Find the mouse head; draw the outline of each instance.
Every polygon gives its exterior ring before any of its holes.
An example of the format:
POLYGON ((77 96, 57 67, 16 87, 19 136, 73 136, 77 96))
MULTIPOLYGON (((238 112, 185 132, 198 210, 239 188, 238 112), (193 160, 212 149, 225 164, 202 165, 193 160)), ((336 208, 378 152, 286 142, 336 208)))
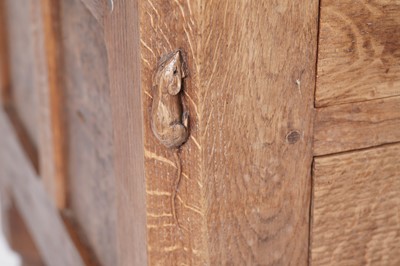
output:
POLYGON ((156 72, 153 78, 153 87, 159 87, 165 92, 169 93, 171 95, 176 95, 180 92, 182 84, 182 79, 186 77, 184 64, 182 57, 181 50, 177 50, 166 55, 161 58, 158 64, 156 72))

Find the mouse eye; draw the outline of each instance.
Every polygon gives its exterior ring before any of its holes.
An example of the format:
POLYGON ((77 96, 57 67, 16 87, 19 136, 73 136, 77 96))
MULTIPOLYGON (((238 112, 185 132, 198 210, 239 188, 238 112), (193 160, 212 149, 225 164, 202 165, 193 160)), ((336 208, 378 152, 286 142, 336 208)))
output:
POLYGON ((173 71, 173 73, 175 76, 178 72, 176 66, 173 71))

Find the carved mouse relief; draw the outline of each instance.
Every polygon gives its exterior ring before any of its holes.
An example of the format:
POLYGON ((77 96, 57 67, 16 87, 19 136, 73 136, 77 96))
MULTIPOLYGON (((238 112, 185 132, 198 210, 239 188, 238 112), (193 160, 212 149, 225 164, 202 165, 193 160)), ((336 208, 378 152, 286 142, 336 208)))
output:
POLYGON ((180 158, 179 157, 179 147, 187 141, 189 135, 188 126, 189 114, 183 105, 181 95, 183 79, 186 76, 185 71, 185 66, 181 52, 181 50, 177 50, 162 57, 159 62, 155 73, 153 77, 152 90, 152 98, 153 96, 151 115, 151 128, 156 138, 169 149, 173 149, 177 170, 177 177, 174 182, 171 195, 171 211, 176 224, 180 228, 182 228, 177 218, 175 204, 177 194, 182 174, 180 158))
POLYGON ((152 130, 157 139, 168 148, 178 148, 188 139, 188 112, 184 108, 180 93, 182 89, 182 79, 185 78, 185 72, 180 49, 175 51, 170 53, 161 58, 155 74, 153 78, 153 83, 152 94, 153 94, 151 125, 152 130))

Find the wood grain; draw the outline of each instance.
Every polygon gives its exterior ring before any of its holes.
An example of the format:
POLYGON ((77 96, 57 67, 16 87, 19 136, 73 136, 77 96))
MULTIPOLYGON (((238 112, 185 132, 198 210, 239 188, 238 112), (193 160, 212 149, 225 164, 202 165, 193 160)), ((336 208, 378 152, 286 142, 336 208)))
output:
POLYGON ((321 6, 319 52, 318 59, 318 73, 315 103, 318 107, 343 103, 357 102, 391 96, 400 95, 400 45, 400 1, 393 0, 321 0, 321 6))
POLYGON ((394 144, 371 149, 330 156, 316 157, 314 165, 314 178, 312 236, 311 259, 312 265, 400 265, 400 259, 400 215, 400 144, 394 144))
POLYGON ((60 17, 62 37, 61 45, 64 95, 65 106, 64 111, 67 123, 66 133, 66 141, 68 149, 67 157, 68 185, 68 206, 71 210, 78 226, 102 265, 118 265, 117 258, 115 184, 112 121, 110 92, 107 55, 102 28, 86 7, 79 0, 61 1, 60 8, 60 17))
POLYGON ((107 12, 104 19, 104 34, 108 58, 110 93, 113 126, 115 169, 115 183, 117 214, 117 230, 118 266, 148 265, 146 245, 147 241, 146 230, 146 206, 145 189, 142 112, 140 74, 139 29, 138 6, 137 1, 118 0, 114 2, 114 9, 107 12))
POLYGON ((314 124, 314 155, 322 155, 370 147, 388 143, 400 141, 400 97, 387 98, 358 103, 332 106, 317 109, 314 124))
POLYGON ((315 76, 318 1, 304 1, 301 6, 292 1, 191 1, 179 0, 169 1, 140 1, 141 83, 143 104, 147 211, 148 252, 150 265, 306 265, 308 257, 309 205, 311 184, 313 91, 315 76), (180 47, 186 54, 190 75, 184 79, 184 101, 190 112, 190 138, 180 151, 183 175, 178 193, 177 214, 180 224, 188 230, 180 229, 175 225, 169 204, 174 181, 177 177, 177 164, 172 151, 165 148, 153 135, 150 128, 151 82, 157 61, 162 55, 180 47))
POLYGON ((72 266, 84 265, 82 260, 78 252, 75 248, 67 233, 62 221, 49 197, 29 161, 25 155, 15 136, 13 129, 4 112, 0 112, 0 131, 3 135, 0 139, 0 179, 10 187, 15 199, 15 202, 35 241, 44 261, 49 265, 72 266))
POLYGON ((46 189, 58 208, 65 209, 67 202, 67 171, 66 167, 65 118, 63 114, 64 104, 64 95, 61 80, 61 72, 60 67, 61 63, 60 44, 59 6, 58 1, 48 0, 41 0, 40 4, 36 5, 32 5, 32 24, 35 30, 33 44, 35 55, 35 90, 39 100, 38 114, 39 118, 38 128, 40 132, 39 137, 39 147, 38 147, 40 167, 40 175, 43 180, 46 189))

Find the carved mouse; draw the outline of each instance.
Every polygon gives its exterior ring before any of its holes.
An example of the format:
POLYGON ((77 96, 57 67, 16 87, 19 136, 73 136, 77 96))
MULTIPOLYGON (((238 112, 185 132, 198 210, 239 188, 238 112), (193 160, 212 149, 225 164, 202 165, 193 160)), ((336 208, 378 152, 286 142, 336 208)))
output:
POLYGON ((186 75, 180 49, 166 55, 160 59, 156 72, 153 77, 152 92, 153 99, 152 103, 151 120, 151 127, 154 134, 158 140, 168 148, 177 148, 186 142, 189 134, 188 129, 188 112, 184 108, 180 93, 182 89, 182 82, 186 75))

